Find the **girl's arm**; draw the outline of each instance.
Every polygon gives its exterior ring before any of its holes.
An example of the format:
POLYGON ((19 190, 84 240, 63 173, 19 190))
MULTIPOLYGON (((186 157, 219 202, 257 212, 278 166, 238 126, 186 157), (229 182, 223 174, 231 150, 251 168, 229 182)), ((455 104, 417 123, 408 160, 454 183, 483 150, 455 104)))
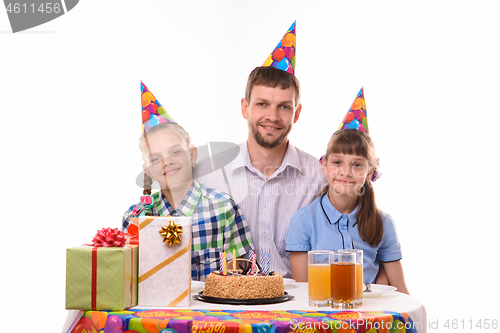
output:
POLYGON ((298 282, 308 282, 308 252, 289 252, 291 267, 292 278, 298 282))
POLYGON ((381 266, 383 266, 387 275, 388 281, 389 281, 389 285, 397 287, 397 291, 410 295, 406 285, 403 270, 402 265, 400 260, 397 261, 387 262, 380 262, 381 266))
POLYGON ((377 284, 389 285, 389 282, 387 274, 385 270, 382 262, 379 262, 379 271, 376 277, 375 282, 377 284))

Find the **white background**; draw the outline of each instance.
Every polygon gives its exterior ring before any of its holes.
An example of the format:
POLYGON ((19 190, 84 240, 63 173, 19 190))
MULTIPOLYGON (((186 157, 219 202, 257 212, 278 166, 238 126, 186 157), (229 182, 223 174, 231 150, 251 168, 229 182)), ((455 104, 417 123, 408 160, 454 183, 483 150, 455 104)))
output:
POLYGON ((379 206, 394 217, 403 249, 403 264, 409 291, 426 305, 429 321, 438 321, 441 330, 446 320, 500 319, 498 312, 499 289, 494 271, 498 258, 498 151, 500 50, 498 43, 500 5, 494 1, 250 1, 84 1, 62 17, 24 32, 12 34, 6 12, 0 9, 0 65, 2 248, 0 306, 13 314, 2 317, 2 331, 26 325, 44 332, 60 331, 65 318, 65 248, 89 242, 98 228, 120 225, 123 212, 142 195, 134 180, 143 167, 136 141, 141 133, 139 80, 144 82, 176 120, 188 130, 197 146, 216 141, 241 142, 246 139, 247 127, 239 109, 249 71, 263 63, 293 21, 297 19, 297 43, 296 74, 302 84, 302 113, 289 138, 294 145, 319 157, 360 88, 364 85, 370 129, 381 161, 383 176, 375 185, 379 206))

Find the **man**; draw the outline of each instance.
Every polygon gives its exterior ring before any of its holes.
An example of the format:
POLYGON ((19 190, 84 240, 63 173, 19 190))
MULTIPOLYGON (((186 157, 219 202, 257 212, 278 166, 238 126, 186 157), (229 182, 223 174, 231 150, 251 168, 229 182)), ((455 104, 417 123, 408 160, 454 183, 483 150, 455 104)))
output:
POLYGON ((242 117, 248 121, 248 140, 236 147, 199 162, 195 168, 195 179, 207 186, 229 193, 239 205, 249 226, 257 252, 271 253, 271 269, 280 273, 285 277, 291 277, 289 256, 285 249, 285 240, 291 216, 300 208, 312 202, 326 183, 320 164, 317 159, 290 144, 288 138, 293 125, 299 118, 302 108, 300 101, 300 84, 295 76, 285 71, 271 67, 256 67, 248 78, 245 96, 241 101, 242 117))

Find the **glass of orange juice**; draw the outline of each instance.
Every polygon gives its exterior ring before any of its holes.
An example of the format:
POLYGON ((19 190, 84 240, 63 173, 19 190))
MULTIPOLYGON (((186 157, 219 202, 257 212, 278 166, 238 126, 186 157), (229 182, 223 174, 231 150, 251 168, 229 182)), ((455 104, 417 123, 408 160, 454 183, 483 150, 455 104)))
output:
POLYGON ((314 306, 328 306, 330 303, 331 290, 330 292, 331 282, 330 255, 333 251, 323 250, 308 251, 308 277, 309 299, 309 305, 314 306))
POLYGON ((361 305, 362 303, 363 291, 363 250, 357 249, 350 249, 348 250, 338 250, 340 251, 344 251, 350 253, 354 253, 356 256, 356 299, 355 304, 357 305, 361 305))
POLYGON ((356 254, 344 251, 343 249, 338 251, 333 251, 330 261, 331 267, 331 305, 336 308, 349 309, 354 307, 356 298, 356 254))

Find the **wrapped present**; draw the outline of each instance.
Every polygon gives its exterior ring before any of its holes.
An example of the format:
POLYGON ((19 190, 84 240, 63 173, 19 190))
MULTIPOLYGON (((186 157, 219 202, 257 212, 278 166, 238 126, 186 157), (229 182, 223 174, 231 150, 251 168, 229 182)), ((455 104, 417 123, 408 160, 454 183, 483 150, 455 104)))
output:
POLYGON ((125 238, 115 229, 108 228, 98 232, 93 241, 94 245, 73 247, 67 249, 66 258, 66 309, 97 310, 123 310, 137 305, 138 252, 138 245, 124 245, 125 238))
POLYGON ((127 233, 124 234, 125 240, 125 244, 132 245, 138 245, 139 243, 138 238, 139 240, 138 227, 138 218, 130 218, 128 219, 132 222, 128 227, 127 233))
POLYGON ((138 302, 140 306, 190 306, 191 264, 191 217, 162 217, 140 216, 139 221, 139 269, 138 290, 139 298, 138 302))

